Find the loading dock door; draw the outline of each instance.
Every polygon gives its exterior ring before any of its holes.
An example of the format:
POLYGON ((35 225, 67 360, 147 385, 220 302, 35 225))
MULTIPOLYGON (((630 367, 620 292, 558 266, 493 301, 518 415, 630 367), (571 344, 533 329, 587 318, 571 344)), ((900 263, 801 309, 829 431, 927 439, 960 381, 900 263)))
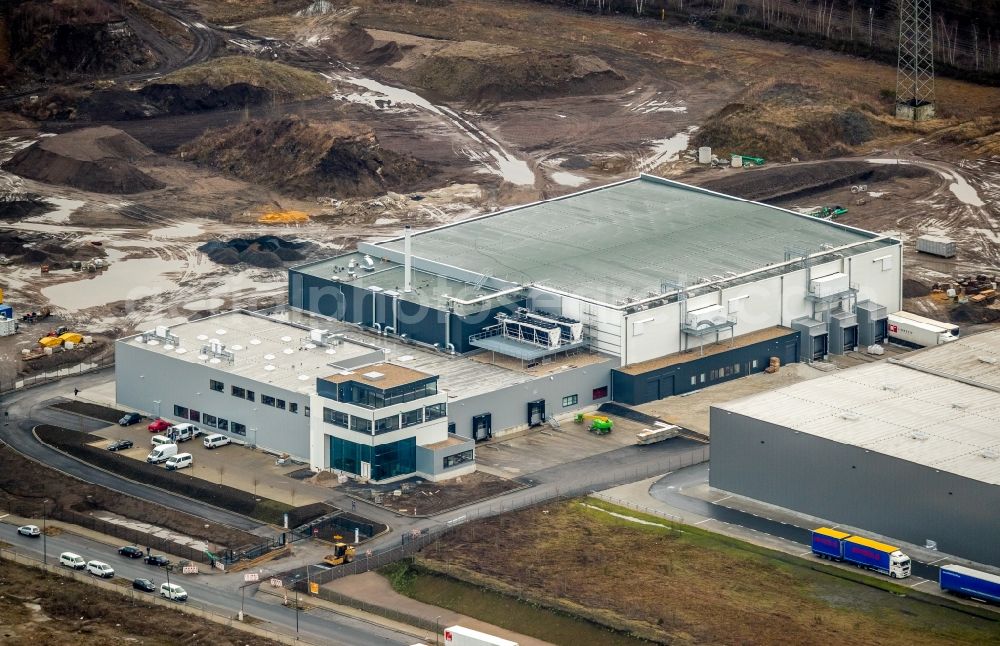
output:
POLYGON ((491 414, 489 413, 478 415, 473 417, 472 424, 473 439, 476 441, 482 441, 492 438, 491 418, 491 414))
POLYGON ((797 362, 799 358, 798 356, 799 342, 794 339, 786 344, 784 350, 783 364, 785 365, 797 362))
POLYGON ((877 344, 884 343, 888 337, 888 319, 880 319, 875 321, 874 322, 875 332, 874 334, 873 343, 877 344))
POLYGON ((858 345, 858 326, 852 326, 850 327, 844 328, 843 333, 844 346, 843 351, 853 351, 858 345))
POLYGON ((661 398, 660 393, 660 378, 655 378, 647 379, 645 393, 642 401, 645 402, 655 401, 661 398))
POLYGON ((813 336, 813 345, 812 360, 822 360, 828 353, 828 334, 813 336))
POLYGON ((545 399, 533 401, 528 403, 527 408, 527 418, 529 426, 536 426, 542 424, 545 418, 545 399))

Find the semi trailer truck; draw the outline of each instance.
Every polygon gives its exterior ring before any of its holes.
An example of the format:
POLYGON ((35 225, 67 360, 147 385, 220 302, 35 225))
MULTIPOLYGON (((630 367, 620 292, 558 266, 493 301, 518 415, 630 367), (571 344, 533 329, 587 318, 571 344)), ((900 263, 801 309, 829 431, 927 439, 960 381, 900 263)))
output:
POLYGON ((517 642, 512 641, 463 627, 457 625, 444 629, 444 644, 447 646, 518 646, 517 642))
POLYGON ((850 563, 859 567, 876 571, 894 578, 907 578, 911 572, 911 560, 896 547, 866 538, 826 527, 821 527, 812 531, 812 552, 820 557, 850 563))
POLYGON ((900 311, 889 315, 887 320, 888 336, 892 342, 912 347, 930 347, 950 342, 958 339, 960 331, 958 325, 937 321, 908 312, 900 311))
POLYGON ((994 603, 1000 603, 1000 576, 979 571, 959 565, 944 565, 939 568, 939 584, 942 590, 963 596, 994 603))

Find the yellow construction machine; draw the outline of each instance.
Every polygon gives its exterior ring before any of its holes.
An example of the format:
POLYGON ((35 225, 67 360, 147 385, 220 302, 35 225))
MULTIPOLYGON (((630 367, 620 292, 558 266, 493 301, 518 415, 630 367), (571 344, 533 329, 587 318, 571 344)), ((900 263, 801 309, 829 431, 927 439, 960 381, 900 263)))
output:
POLYGON ((325 556, 323 560, 327 565, 336 566, 348 563, 354 560, 356 551, 354 547, 342 542, 334 543, 334 552, 325 556))

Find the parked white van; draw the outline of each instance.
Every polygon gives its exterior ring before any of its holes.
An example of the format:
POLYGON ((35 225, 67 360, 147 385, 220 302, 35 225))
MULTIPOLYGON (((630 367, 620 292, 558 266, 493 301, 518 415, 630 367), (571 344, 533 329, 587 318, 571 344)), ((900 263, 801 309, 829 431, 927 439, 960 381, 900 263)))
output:
POLYGON ((180 602, 186 601, 188 597, 187 593, 180 585, 168 583, 163 583, 160 587, 160 595, 168 599, 180 602))
POLYGON ((148 455, 146 459, 147 462, 153 464, 158 464, 166 461, 177 454, 178 448, 176 444, 164 444, 154 448, 148 455))
POLYGON ((59 558, 60 565, 78 570, 82 570, 86 568, 86 560, 81 556, 71 552, 63 552, 59 558))
POLYGON ((221 434, 212 434, 203 439, 203 445, 208 449, 212 449, 221 446, 227 445, 231 443, 230 438, 221 434))
POLYGON ((114 578, 115 573, 112 567, 106 563, 96 560, 92 560, 86 563, 86 570, 91 574, 103 578, 114 578))
POLYGON ((155 447, 168 444, 172 444, 174 443, 170 438, 163 435, 154 435, 151 439, 151 446, 155 447))
POLYGON ((182 423, 170 427, 166 432, 167 436, 177 443, 184 442, 193 439, 199 432, 199 428, 189 423, 182 423))
POLYGON ((167 470, 176 470, 191 466, 193 463, 193 456, 189 453, 179 453, 167 459, 165 466, 167 470))

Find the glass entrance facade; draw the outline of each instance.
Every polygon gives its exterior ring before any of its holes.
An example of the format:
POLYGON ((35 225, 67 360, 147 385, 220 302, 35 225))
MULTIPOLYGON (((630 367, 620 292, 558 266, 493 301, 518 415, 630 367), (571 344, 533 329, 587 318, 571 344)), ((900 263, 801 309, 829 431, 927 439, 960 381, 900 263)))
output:
POLYGON ((330 463, 331 468, 356 475, 362 475, 362 462, 370 464, 370 477, 377 481, 413 473, 416 468, 416 439, 411 437, 395 442, 373 446, 348 441, 337 437, 330 436, 330 463))

